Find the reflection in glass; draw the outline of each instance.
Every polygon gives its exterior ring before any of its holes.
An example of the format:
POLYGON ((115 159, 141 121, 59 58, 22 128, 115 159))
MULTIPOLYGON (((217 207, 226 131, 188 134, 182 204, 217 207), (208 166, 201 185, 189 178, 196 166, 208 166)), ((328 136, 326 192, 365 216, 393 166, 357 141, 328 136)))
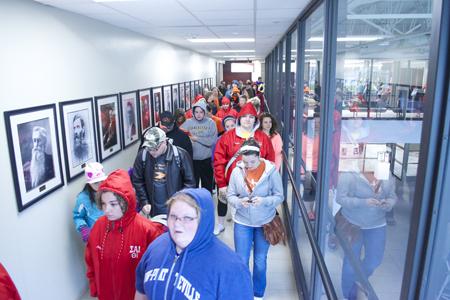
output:
MULTIPOLYGON (((400 2, 392 0, 373 3, 362 0, 339 1, 338 16, 336 63, 336 91, 334 99, 333 127, 330 165, 328 211, 324 213, 335 233, 328 232, 325 256, 328 267, 340 270, 331 274, 339 296, 348 299, 356 299, 363 296, 373 299, 399 299, 409 232, 411 209, 415 186, 415 168, 403 165, 409 153, 405 152, 409 144, 419 145, 423 113, 423 107, 426 103, 426 80, 428 71, 429 41, 431 26, 431 0, 400 2)), ((419 155, 418 146, 412 160, 419 155)))

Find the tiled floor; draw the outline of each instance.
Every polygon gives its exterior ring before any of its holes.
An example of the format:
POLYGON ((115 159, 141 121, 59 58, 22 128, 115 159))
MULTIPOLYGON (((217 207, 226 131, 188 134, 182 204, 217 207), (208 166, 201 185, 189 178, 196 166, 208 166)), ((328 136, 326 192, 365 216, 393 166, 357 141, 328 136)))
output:
MULTIPOLYGON (((296 288, 295 283, 290 254, 289 247, 282 245, 278 245, 276 246, 271 246, 269 250, 268 259, 267 284, 266 293, 264 299, 267 300, 294 300, 299 299, 296 288)), ((234 249, 233 236, 233 222, 225 221, 225 231, 219 235, 220 239, 233 249, 234 249)), ((89 292, 79 300, 90 300, 94 299, 89 296, 89 292)))

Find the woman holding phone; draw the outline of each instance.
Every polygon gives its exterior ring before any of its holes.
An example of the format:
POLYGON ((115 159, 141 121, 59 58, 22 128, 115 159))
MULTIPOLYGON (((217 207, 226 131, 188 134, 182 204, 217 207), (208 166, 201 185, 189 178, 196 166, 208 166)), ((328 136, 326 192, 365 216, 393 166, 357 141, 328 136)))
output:
POLYGON ((260 150, 258 142, 254 139, 250 138, 242 144, 240 151, 242 156, 242 160, 238 162, 231 175, 227 193, 227 201, 237 210, 233 216, 234 224, 234 241, 236 251, 248 266, 250 254, 253 246, 253 255, 254 259, 253 268, 253 290, 255 299, 261 299, 264 295, 266 284, 267 255, 270 243, 264 238, 263 225, 272 221, 276 214, 276 207, 284 200, 281 177, 273 163, 260 157, 260 150))

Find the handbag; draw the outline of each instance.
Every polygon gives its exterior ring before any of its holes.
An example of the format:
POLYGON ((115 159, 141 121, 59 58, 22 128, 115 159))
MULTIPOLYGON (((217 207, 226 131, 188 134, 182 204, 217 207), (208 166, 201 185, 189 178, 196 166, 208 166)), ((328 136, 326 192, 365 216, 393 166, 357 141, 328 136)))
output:
MULTIPOLYGON (((282 221, 278 213, 277 211, 274 217, 270 222, 263 225, 263 231, 265 239, 272 245, 276 245, 280 243, 281 242, 283 242, 283 245, 286 245, 286 234, 284 226, 282 221)), ((244 173, 243 172, 243 177, 246 184, 250 192, 253 192, 253 189, 244 173)))
POLYGON ((276 245, 280 243, 281 241, 285 246, 286 244, 286 234, 284 226, 280 217, 277 213, 270 223, 268 223, 263 225, 263 230, 265 239, 272 245, 276 245))
POLYGON ((335 232, 337 232, 341 233, 344 239, 348 241, 349 244, 351 244, 355 241, 359 239, 361 236, 361 229, 360 227, 349 222, 342 214, 340 209, 337 214, 335 216, 335 232))

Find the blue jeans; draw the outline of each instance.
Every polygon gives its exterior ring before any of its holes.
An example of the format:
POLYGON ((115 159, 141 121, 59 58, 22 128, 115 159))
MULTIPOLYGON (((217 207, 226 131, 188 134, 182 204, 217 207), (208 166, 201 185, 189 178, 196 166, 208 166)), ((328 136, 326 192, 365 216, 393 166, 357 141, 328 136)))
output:
MULTIPOLYGON (((370 277, 377 267, 382 263, 386 239, 386 226, 372 229, 361 229, 361 236, 358 240, 354 241, 351 246, 353 254, 360 264, 362 270, 367 278, 370 277), (362 246, 364 246, 364 260, 360 260, 362 250, 362 246)), ((345 255, 343 263, 341 279, 342 290, 344 298, 350 299, 354 299, 356 291, 355 281, 358 281, 355 273, 348 257, 345 255)))
POLYGON ((270 245, 265 238, 262 227, 251 227, 235 223, 234 228, 234 241, 236 252, 243 260, 247 267, 249 266, 250 253, 253 245, 253 254, 254 258, 253 267, 253 288, 255 297, 263 297, 265 292, 266 284, 267 255, 270 245))

